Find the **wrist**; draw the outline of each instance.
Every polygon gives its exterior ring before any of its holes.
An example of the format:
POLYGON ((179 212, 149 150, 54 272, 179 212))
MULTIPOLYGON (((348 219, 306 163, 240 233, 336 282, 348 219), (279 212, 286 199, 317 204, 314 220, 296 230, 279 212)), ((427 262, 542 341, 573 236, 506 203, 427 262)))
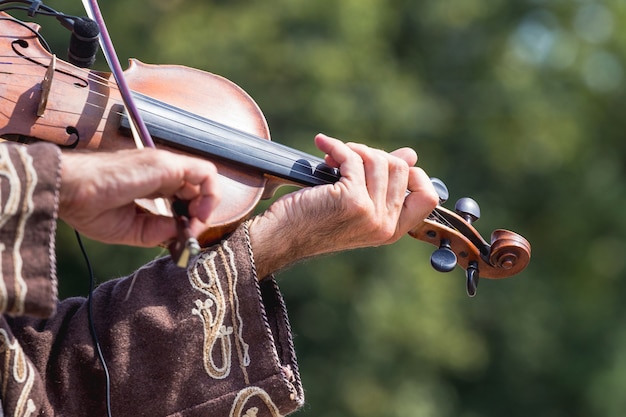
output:
POLYGON ((290 246, 285 232, 285 228, 278 227, 277 220, 270 213, 266 212, 253 218, 250 222, 248 227, 251 246, 258 278, 260 280, 277 271, 282 269, 292 262, 289 255, 285 249, 290 246))
POLYGON ((248 227, 251 245, 256 269, 259 280, 288 267, 299 261, 315 256, 323 252, 315 234, 310 228, 314 227, 312 222, 298 221, 288 216, 279 216, 270 209, 250 220, 248 227))

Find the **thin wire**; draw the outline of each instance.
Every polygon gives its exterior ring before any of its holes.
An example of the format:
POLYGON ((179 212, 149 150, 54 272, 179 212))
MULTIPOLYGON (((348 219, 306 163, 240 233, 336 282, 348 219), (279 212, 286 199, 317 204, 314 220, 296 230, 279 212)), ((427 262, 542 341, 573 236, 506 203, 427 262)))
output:
MULTIPOLYGON (((111 417, 111 403, 110 374, 100 345, 98 339, 93 316, 93 295, 95 284, 95 277, 91 263, 79 232, 75 230, 75 235, 88 270, 89 278, 89 292, 87 300, 88 314, 88 320, 90 332, 97 354, 105 375, 105 395, 107 416, 111 417)), ((30 26, 17 19, 10 17, 1 17, 0 20, 10 20, 24 27, 34 34, 42 45, 47 51, 51 50, 46 41, 41 34, 30 26)), ((60 13, 50 13, 39 10, 37 13, 47 15, 69 17, 60 13)), ((4 11, 12 9, 17 10, 30 10, 26 8, 16 6, 14 7, 4 7, 0 9, 4 11)), ((10 2, 2 1, 0 4, 6 4, 10 2)))
MULTIPOLYGON (((44 37, 30 26, 23 22, 19 20, 9 16, 1 16, 0 20, 9 20, 22 26, 31 31, 38 39, 42 45, 46 50, 50 52, 52 50, 51 49, 44 37)), ((0 11, 4 11, 4 9, 0 9, 0 11)))
POLYGON ((87 301, 88 309, 88 318, 90 331, 92 339, 105 374, 105 391, 107 416, 111 417, 111 401, 110 374, 100 345, 98 339, 94 321, 92 308, 93 300, 92 302, 95 283, 95 278, 92 266, 80 235, 75 229, 75 234, 82 254, 86 263, 88 269, 90 284, 89 289, 89 293, 87 301))

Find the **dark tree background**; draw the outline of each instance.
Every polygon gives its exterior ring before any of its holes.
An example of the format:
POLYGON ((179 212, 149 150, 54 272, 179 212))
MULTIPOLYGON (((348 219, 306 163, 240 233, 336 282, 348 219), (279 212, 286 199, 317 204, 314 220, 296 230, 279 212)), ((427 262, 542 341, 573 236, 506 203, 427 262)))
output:
MULTIPOLYGON (((482 280, 477 298, 466 298, 462 270, 443 275, 431 270, 428 260, 433 248, 407 237, 391 247, 361 250, 308 262, 278 275, 291 315, 307 398, 302 416, 523 417, 621 417, 626 409, 626 325, 626 304, 620 301, 626 292, 625 90, 626 8, 621 0, 262 0, 108 0, 101 5, 121 61, 134 57, 148 63, 186 65, 223 75, 248 90, 265 112, 275 141, 313 153, 312 137, 319 131, 389 150, 408 145, 419 151, 421 167, 445 181, 454 199, 470 195, 481 204, 483 218, 475 225, 487 237, 494 228, 511 228, 528 238, 534 248, 531 264, 522 274, 502 282, 482 280)), ((159 252, 87 244, 99 279, 125 274, 159 252)), ((87 286, 86 272, 70 230, 61 228, 59 246, 62 295, 83 294, 87 286)), ((53 22, 42 20, 43 31, 59 56, 63 56, 69 34, 53 22)), ((71 13, 85 14, 78 0, 48 0, 48 6, 71 13)), ((103 57, 96 64, 106 70, 103 57)))

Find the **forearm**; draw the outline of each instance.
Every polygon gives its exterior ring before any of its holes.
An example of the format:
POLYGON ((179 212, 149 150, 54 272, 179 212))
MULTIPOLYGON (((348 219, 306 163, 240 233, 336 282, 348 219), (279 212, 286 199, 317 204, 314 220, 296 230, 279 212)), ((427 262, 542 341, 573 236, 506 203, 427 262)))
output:
POLYGON ((285 268, 294 263, 301 257, 298 253, 298 248, 293 245, 292 229, 286 225, 281 225, 278 219, 269 211, 253 218, 249 225, 249 232, 251 245, 258 279, 261 280, 278 271, 285 268))
POLYGON ((297 213, 289 209, 294 207, 293 201, 314 190, 308 189, 299 191, 279 200, 268 209, 251 220, 248 227, 251 246, 258 278, 261 280, 300 261, 321 255, 349 249, 351 245, 345 242, 348 232, 340 233, 342 239, 337 239, 337 233, 343 220, 339 214, 334 216, 323 216, 322 213, 329 214, 333 211, 323 211, 311 205, 301 204, 297 213))
POLYGON ((415 152, 407 149, 398 150, 393 155, 358 144, 348 144, 319 134, 316 138, 316 144, 326 155, 326 163, 341 170, 342 178, 335 183, 305 188, 281 197, 263 213, 252 220, 249 230, 252 249, 259 279, 305 258, 363 247, 369 247, 390 244, 398 240, 430 213, 437 203, 438 197, 426 173, 413 165, 417 159, 415 152))

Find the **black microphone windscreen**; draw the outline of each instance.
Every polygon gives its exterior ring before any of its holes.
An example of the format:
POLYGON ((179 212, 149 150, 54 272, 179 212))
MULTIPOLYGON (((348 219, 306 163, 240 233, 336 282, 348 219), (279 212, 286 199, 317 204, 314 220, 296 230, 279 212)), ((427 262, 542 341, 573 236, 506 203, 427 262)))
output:
POLYGON ((96 22, 88 18, 79 18, 74 21, 73 28, 68 51, 68 58, 70 63, 83 68, 87 68, 91 66, 95 63, 96 56, 98 49, 98 38, 100 31, 96 22))

